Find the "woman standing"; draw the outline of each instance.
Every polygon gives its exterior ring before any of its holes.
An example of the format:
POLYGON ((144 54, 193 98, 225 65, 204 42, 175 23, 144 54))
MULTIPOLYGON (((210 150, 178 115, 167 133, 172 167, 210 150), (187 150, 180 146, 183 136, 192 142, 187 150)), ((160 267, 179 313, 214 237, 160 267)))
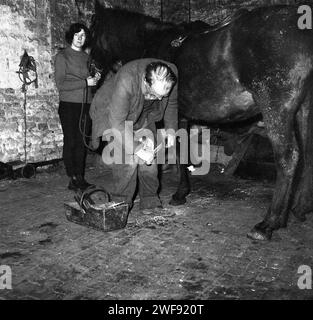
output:
POLYGON ((66 33, 65 38, 69 46, 58 53, 55 59, 55 77, 56 83, 59 93, 59 109, 58 111, 62 127, 64 137, 63 154, 63 158, 67 175, 70 177, 68 188, 75 191, 79 190, 84 190, 91 185, 84 178, 86 151, 84 140, 84 135, 88 134, 91 122, 89 115, 89 108, 92 97, 91 92, 91 87, 96 86, 101 74, 97 74, 93 77, 89 75, 89 68, 88 66, 89 56, 84 50, 88 44, 89 32, 88 28, 84 25, 80 23, 73 23, 66 33))

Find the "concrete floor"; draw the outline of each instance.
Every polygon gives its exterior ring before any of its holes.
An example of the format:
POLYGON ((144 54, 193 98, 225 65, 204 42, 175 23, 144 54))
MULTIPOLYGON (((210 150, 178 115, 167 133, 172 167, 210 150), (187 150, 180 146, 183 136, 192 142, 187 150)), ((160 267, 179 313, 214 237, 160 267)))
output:
MULTIPOLYGON (((308 216, 307 222, 299 223, 291 216, 288 228, 274 232, 272 241, 261 243, 249 240, 245 235, 256 223, 261 221, 270 201, 273 188, 273 183, 224 177, 215 170, 204 177, 192 177, 193 189, 185 206, 173 207, 167 206, 166 216, 144 216, 138 211, 138 201, 129 216, 128 223, 125 229, 105 233, 74 224, 66 220, 64 202, 73 201, 73 193, 66 188, 68 182, 62 165, 48 171, 39 170, 35 178, 0 181, 0 265, 8 265, 12 270, 12 289, 0 289, 0 299, 134 299, 138 300, 153 299, 200 299, 313 299, 313 290, 300 290, 297 285, 299 277, 298 268, 303 264, 313 269, 313 216, 308 216)), ((110 183, 110 172, 97 164, 96 160, 89 155, 87 170, 88 181, 105 186, 110 183)), ((174 171, 163 174, 161 198, 167 204, 176 187, 177 175, 174 171)))

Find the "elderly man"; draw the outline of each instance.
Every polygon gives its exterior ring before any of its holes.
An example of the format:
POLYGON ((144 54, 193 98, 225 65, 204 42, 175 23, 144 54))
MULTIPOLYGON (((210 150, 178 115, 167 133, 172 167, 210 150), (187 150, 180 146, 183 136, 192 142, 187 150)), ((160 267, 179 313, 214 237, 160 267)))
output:
MULTIPOLYGON (((104 82, 97 92, 91 104, 90 114, 93 121, 92 138, 95 147, 99 137, 109 141, 113 139, 115 147, 113 153, 119 152, 115 146, 119 145, 123 155, 121 163, 116 161, 111 164, 113 179, 112 201, 125 201, 132 206, 138 182, 138 187, 140 199, 140 208, 146 213, 150 213, 153 208, 163 208, 158 195, 159 182, 158 175, 158 168, 154 155, 156 132, 156 122, 163 120, 164 128, 176 131, 178 119, 177 112, 177 68, 173 64, 157 59, 138 59, 130 62, 121 67, 114 77, 104 82), (152 137, 148 135, 139 140, 137 132, 146 131, 142 129, 148 129, 153 133, 152 137), (139 156, 143 161, 139 160, 139 156)), ((167 147, 172 147, 175 142, 175 134, 167 133, 167 147)), ((107 153, 101 157, 106 161, 107 153)))

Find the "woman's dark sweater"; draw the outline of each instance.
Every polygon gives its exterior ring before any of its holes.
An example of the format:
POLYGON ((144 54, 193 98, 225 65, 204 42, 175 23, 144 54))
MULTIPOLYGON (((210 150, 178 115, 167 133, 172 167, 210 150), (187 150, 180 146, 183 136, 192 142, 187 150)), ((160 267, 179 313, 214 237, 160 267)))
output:
POLYGON ((72 102, 79 103, 86 102, 86 93, 87 95, 87 103, 90 103, 92 99, 91 92, 91 86, 87 90, 87 85, 86 80, 89 75, 88 64, 88 54, 83 51, 76 51, 70 47, 65 48, 57 54, 55 60, 55 77, 56 85, 59 91, 59 101, 72 102))

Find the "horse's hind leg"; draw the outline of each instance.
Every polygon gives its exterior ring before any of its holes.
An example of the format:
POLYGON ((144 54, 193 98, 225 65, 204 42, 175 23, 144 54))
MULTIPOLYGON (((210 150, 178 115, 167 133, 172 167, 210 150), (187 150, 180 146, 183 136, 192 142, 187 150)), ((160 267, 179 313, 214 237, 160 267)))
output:
POLYGON ((276 163, 277 173, 276 184, 271 205, 263 221, 259 223, 248 233, 248 237, 258 240, 268 240, 272 237, 272 231, 286 226, 288 217, 289 205, 292 193, 292 186, 295 174, 299 156, 298 148, 294 128, 294 120, 297 106, 296 97, 292 97, 284 94, 279 95, 275 92, 271 91, 267 98, 260 101, 260 106, 266 101, 262 108, 264 122, 267 129, 268 135, 273 147, 276 163), (268 98, 272 96, 274 98, 268 98))
POLYGON ((296 132, 299 142, 300 155, 299 160, 294 187, 294 197, 290 208, 292 213, 301 221, 305 221, 305 214, 313 211, 313 98, 310 88, 296 116, 296 126, 297 132, 296 132))

